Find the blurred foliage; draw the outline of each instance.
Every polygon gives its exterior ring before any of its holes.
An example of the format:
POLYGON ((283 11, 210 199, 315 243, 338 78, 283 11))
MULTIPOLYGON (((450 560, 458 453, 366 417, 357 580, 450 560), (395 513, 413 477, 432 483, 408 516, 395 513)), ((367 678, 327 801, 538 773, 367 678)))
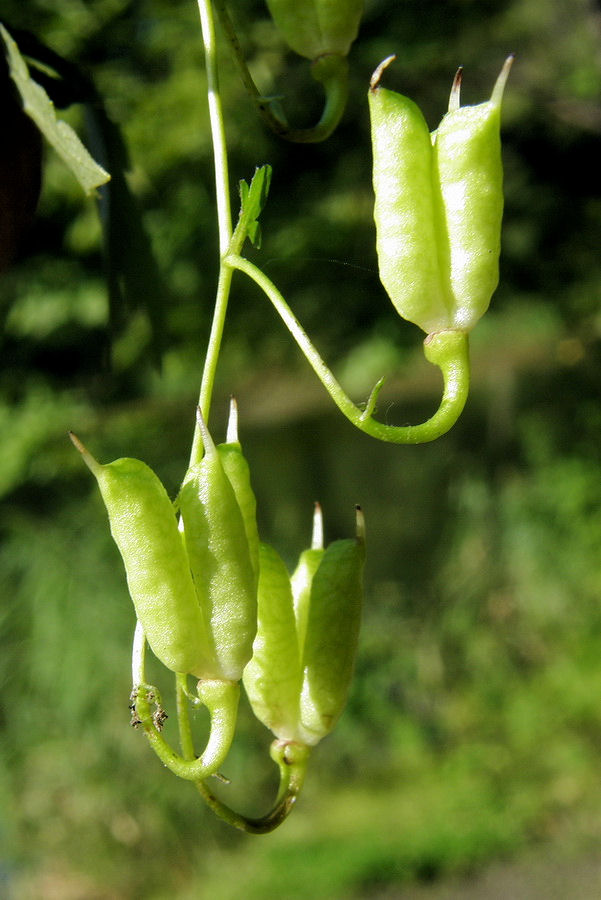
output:
MULTIPOLYGON (((292 562, 308 538, 313 499, 324 505, 329 539, 349 534, 356 500, 366 509, 369 544, 365 624, 350 707, 331 738, 317 749, 305 794, 290 821, 270 838, 246 838, 214 822, 193 791, 161 768, 140 735, 128 729, 129 651, 134 616, 99 497, 64 434, 73 427, 102 461, 129 454, 149 462, 174 494, 185 468, 217 270, 212 165, 197 10, 189 0, 3 0, 3 20, 10 29, 24 29, 87 74, 127 144, 132 201, 155 261, 162 311, 160 369, 153 354, 153 323, 144 307, 127 309, 109 344, 109 308, 98 214, 50 151, 46 153, 39 210, 0 284, 2 352, 0 359, 0 685, 0 890, 21 898, 212 898, 257 897, 376 897, 407 881, 467 870, 539 840, 596 847, 601 837, 601 619, 600 522, 601 388, 601 38, 598 7, 590 0, 368 0, 360 37, 351 54, 351 95, 342 125, 327 143, 312 147, 281 144, 257 122, 224 45, 221 68, 233 186, 266 162, 274 171, 269 201, 262 215, 263 247, 247 251, 279 285, 309 332, 359 399, 383 372, 392 375, 379 407, 382 417, 416 422, 432 409, 439 384, 419 355, 417 330, 398 322, 378 280, 375 255, 366 90, 371 72, 384 56, 397 52, 389 84, 416 99, 431 122, 439 120, 457 64, 464 65, 464 102, 485 100, 508 50, 518 54, 503 106, 506 207, 501 286, 473 341, 474 385, 466 413, 452 432, 432 446, 401 448, 375 444, 338 417, 268 305, 252 284, 236 276, 215 404, 214 436, 219 437, 230 391, 238 395, 243 439, 254 477, 263 535, 292 562)), ((321 102, 304 61, 286 52, 259 0, 230 3, 253 74, 265 93, 282 94, 290 120, 311 123, 321 102)), ((264 810, 275 786, 266 753, 269 737, 244 708, 228 768, 229 796, 252 811, 264 810)), ((78 106, 64 113, 86 138, 86 120, 78 106)))

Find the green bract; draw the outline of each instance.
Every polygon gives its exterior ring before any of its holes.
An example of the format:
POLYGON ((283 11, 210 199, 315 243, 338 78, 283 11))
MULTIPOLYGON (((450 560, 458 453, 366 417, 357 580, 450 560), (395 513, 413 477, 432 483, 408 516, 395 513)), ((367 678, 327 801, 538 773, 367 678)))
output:
POLYGON ((326 54, 347 55, 351 45, 357 36, 360 21, 363 11, 363 0, 266 0, 269 10, 278 29, 290 47, 298 54, 312 60, 326 54))
MULTIPOLYGON (((351 679, 358 638, 362 600, 362 578, 364 558, 363 519, 358 510, 357 539, 335 541, 325 550, 317 545, 302 554, 292 579, 276 551, 265 544, 261 544, 258 601, 258 628, 251 660, 244 672, 243 682, 254 712, 279 740, 313 746, 330 732, 343 711, 351 679)), ((320 531, 322 518, 317 510, 316 519, 320 531)))
POLYGON ((383 62, 374 74, 369 93, 372 132, 376 230, 380 278, 399 314, 429 333, 447 330, 470 331, 486 310, 498 281, 498 264, 503 203, 500 134, 500 110, 503 91, 512 61, 510 56, 499 75, 490 100, 475 106, 459 107, 460 73, 454 81, 448 112, 432 136, 418 107, 410 99, 380 86, 379 79, 392 58, 383 62))
POLYGON ((97 480, 108 514, 112 533, 125 565, 130 595, 147 640, 156 657, 170 670, 210 681, 238 681, 251 655, 257 622, 257 599, 258 539, 254 517, 255 505, 246 464, 233 428, 231 441, 217 449, 202 421, 202 434, 205 452, 202 462, 189 468, 177 502, 182 516, 179 528, 174 507, 158 477, 145 463, 134 459, 120 459, 107 465, 98 464, 75 437, 71 436, 97 480), (225 457, 228 474, 221 460, 225 457))

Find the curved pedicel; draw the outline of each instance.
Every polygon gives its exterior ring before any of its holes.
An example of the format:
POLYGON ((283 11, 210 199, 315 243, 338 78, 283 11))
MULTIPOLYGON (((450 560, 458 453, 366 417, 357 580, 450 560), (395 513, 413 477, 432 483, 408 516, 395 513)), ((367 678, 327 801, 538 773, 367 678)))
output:
POLYGON ((348 64, 346 56, 357 33, 363 7, 363 0, 340 0, 337 4, 315 0, 300 3, 295 0, 274 0, 268 3, 276 24, 291 48, 311 61, 311 77, 323 87, 325 97, 321 116, 313 127, 297 128, 289 124, 278 99, 265 97, 257 88, 249 71, 224 0, 216 0, 215 4, 222 27, 230 45, 244 85, 264 123, 281 138, 296 143, 316 143, 327 139, 337 127, 345 108, 348 94, 348 64), (330 18, 329 26, 324 20, 324 9, 330 18))
POLYGON ((443 395, 437 411, 425 422, 411 426, 386 425, 373 417, 378 395, 384 383, 384 377, 376 383, 364 408, 359 407, 347 394, 321 357, 282 295, 273 283, 257 266, 238 255, 228 255, 223 262, 245 273, 262 289, 280 316, 305 357, 339 409, 354 426, 373 437, 386 442, 405 444, 414 444, 432 441, 444 434, 454 425, 462 412, 469 392, 469 346, 468 335, 461 331, 445 331, 428 335, 423 344, 425 358, 440 369, 443 377, 443 395))

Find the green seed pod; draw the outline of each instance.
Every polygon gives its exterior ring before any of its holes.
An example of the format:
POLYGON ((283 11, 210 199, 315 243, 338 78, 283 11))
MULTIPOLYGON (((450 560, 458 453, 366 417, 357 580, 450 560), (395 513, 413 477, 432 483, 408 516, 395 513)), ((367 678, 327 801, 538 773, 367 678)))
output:
POLYGON ((351 45, 357 36, 359 25, 363 12, 363 0, 294 0, 267 0, 267 5, 276 26, 290 47, 298 54, 313 61, 324 54, 347 55, 351 45))
POLYGON ((301 553, 297 566, 290 580, 292 589, 297 635, 300 656, 302 660, 304 650, 311 600, 311 592, 314 577, 326 552, 323 547, 323 524, 320 504, 315 504, 313 523, 312 546, 301 553))
POLYGON ((450 297, 444 289, 438 256, 438 239, 435 216, 435 187, 432 177, 432 151, 430 133, 420 110, 412 101, 392 91, 378 87, 369 93, 372 129, 373 171, 375 198, 374 216, 376 224, 378 261, 380 278, 399 314, 407 320, 419 325, 428 333, 450 327, 450 297))
POLYGON ((243 672, 243 684, 256 717, 281 740, 294 741, 297 737, 299 713, 299 700, 302 682, 299 649, 290 577, 285 565, 275 550, 265 544, 260 545, 260 571, 258 593, 258 628, 253 647, 253 656, 243 672))
POLYGON ((455 80, 449 111, 443 118, 437 130, 433 147, 435 175, 440 186, 444 216, 444 232, 449 238, 443 245, 445 252, 439 255, 450 276, 450 289, 453 300, 453 327, 468 332, 486 311, 498 283, 501 227, 503 208, 503 176, 500 134, 502 95, 512 60, 511 56, 500 75, 490 101, 474 106, 459 107, 460 77, 455 80))
POLYGON ((242 453, 242 449, 238 439, 237 418, 237 407, 236 402, 233 397, 231 400, 226 442, 217 446, 217 451, 226 475, 232 486, 241 512, 248 544, 251 562, 255 576, 255 582, 258 581, 259 567, 259 537, 256 518, 256 500, 251 486, 249 466, 242 453))
POLYGON ((353 671, 360 625, 363 591, 362 583, 364 560, 363 519, 359 512, 358 532, 362 535, 358 539, 336 541, 327 548, 312 582, 310 607, 302 662, 303 672, 303 685, 301 690, 299 731, 303 743, 315 745, 332 730, 345 707, 353 671))
POLYGON ((361 610, 364 549, 362 514, 358 511, 358 539, 335 542, 324 551, 319 545, 321 533, 321 510, 317 507, 315 513, 313 547, 302 554, 292 580, 276 551, 262 544, 258 599, 258 628, 251 661, 245 669, 243 680, 253 711, 278 739, 314 746, 331 730, 343 710, 348 692, 356 649, 361 610))
POLYGON ((503 200, 500 137, 500 106, 512 59, 506 61, 489 101, 472 107, 459 107, 460 76, 455 78, 448 111, 436 132, 431 135, 420 111, 410 99, 381 87, 378 80, 393 56, 378 67, 372 79, 369 96, 374 164, 375 217, 380 278, 399 314, 429 333, 447 330, 470 331, 488 307, 497 282, 503 200))
POLYGON ((124 561, 129 591, 139 620, 152 651, 167 668, 178 673, 187 673, 200 677, 204 674, 209 651, 207 633, 189 569, 188 561, 172 504, 161 482, 152 470, 141 461, 127 458, 119 459, 107 465, 97 463, 75 436, 70 437, 97 480, 109 517, 111 532, 124 561))
POLYGON ((243 519, 234 490, 225 472, 218 452, 200 416, 205 453, 202 462, 189 468, 180 493, 178 502, 184 525, 185 542, 194 583, 210 636, 214 659, 212 671, 206 672, 206 677, 238 681, 246 664, 252 655, 252 645, 257 626, 256 583, 243 519))

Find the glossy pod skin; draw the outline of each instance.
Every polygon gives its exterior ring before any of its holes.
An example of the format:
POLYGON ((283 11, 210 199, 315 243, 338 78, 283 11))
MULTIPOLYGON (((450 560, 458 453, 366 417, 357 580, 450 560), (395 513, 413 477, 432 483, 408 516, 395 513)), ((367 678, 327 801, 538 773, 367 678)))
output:
POLYGON ((206 678, 238 681, 252 654, 252 646, 257 626, 256 574, 253 568, 244 519, 233 487, 223 467, 220 455, 203 423, 203 441, 205 452, 202 461, 189 469, 178 498, 178 505, 183 520, 185 540, 192 575, 210 638, 210 662, 203 674, 206 678))
POLYGON ((248 550, 255 578, 255 591, 259 570, 259 537, 256 520, 256 500, 251 486, 249 466, 243 454, 240 443, 236 440, 228 440, 227 442, 217 445, 217 450, 222 467, 232 487, 241 513, 248 545, 248 550))
POLYGON ((390 60, 386 60, 373 75, 369 96, 374 164, 375 217, 380 278, 399 314, 429 333, 450 330, 470 331, 486 310, 498 281, 498 265, 503 204, 500 132, 500 110, 503 91, 512 60, 507 59, 489 101, 475 106, 459 107, 459 76, 454 83, 448 112, 432 136, 418 107, 410 99, 380 86, 381 74, 390 60))
POLYGON ((299 732, 303 743, 311 746, 316 744, 332 730, 345 707, 351 682, 357 648, 361 615, 363 591, 362 582, 364 559, 364 544, 357 540, 341 540, 333 543, 327 548, 312 581, 310 606, 302 659, 303 681, 300 700, 299 732))
POLYGON ((93 458, 74 435, 70 435, 97 480, 109 515, 111 530, 125 564, 129 590, 147 641, 157 657, 173 672, 193 675, 204 681, 238 682, 251 655, 257 624, 258 540, 255 515, 256 504, 250 483, 249 468, 242 454, 235 427, 228 428, 232 438, 216 449, 205 424, 199 417, 205 456, 188 470, 176 504, 182 518, 178 526, 175 508, 158 478, 146 464, 134 459, 121 459, 103 467, 93 458))
POLYGON ((295 570, 290 580, 291 584, 297 637, 300 655, 302 659, 305 645, 311 602, 311 596, 313 580, 326 551, 322 548, 311 548, 302 552, 295 570))
POLYGON ((363 0, 267 0, 267 5, 276 26, 292 50, 311 61, 326 54, 347 55, 351 45, 357 36, 360 21, 363 11, 363 0))
POLYGON ((284 563, 274 549, 264 543, 260 546, 260 570, 258 594, 258 627, 253 649, 253 655, 244 672, 243 682, 254 712, 258 719, 281 740, 290 741, 297 740, 300 695, 302 684, 301 662, 289 573, 284 563))
POLYGON ((258 599, 258 628, 253 650, 253 656, 244 673, 243 682, 255 715, 272 731, 278 740, 312 747, 331 731, 344 708, 351 680, 361 617, 364 552, 363 525, 358 539, 336 541, 325 550, 315 547, 302 554, 292 580, 275 550, 262 544, 258 599))
POLYGON ((129 590, 137 615, 153 653, 170 670, 202 677, 205 671, 209 645, 206 629, 190 572, 186 553, 178 527, 173 506, 160 480, 148 466, 139 460, 127 458, 119 459, 107 465, 101 465, 94 460, 73 434, 72 439, 96 478, 109 516, 111 532, 123 559, 129 590))
POLYGON ((442 270, 449 273, 453 328, 469 331, 486 311, 499 279, 499 262, 503 205, 503 176, 500 134, 501 112, 501 97, 494 96, 490 101, 474 106, 459 107, 444 116, 436 132, 433 148, 435 178, 440 186, 444 219, 440 236, 442 270))
POLYGON ((373 163, 373 179, 375 196, 374 217, 376 224, 377 248, 380 278, 396 309, 403 318, 420 326, 427 333, 451 327, 451 299, 448 285, 443 280, 439 258, 438 235, 441 225, 435 214, 437 200, 432 172, 433 165, 431 137, 423 115, 415 103, 399 94, 378 86, 369 93, 372 135, 373 163))

